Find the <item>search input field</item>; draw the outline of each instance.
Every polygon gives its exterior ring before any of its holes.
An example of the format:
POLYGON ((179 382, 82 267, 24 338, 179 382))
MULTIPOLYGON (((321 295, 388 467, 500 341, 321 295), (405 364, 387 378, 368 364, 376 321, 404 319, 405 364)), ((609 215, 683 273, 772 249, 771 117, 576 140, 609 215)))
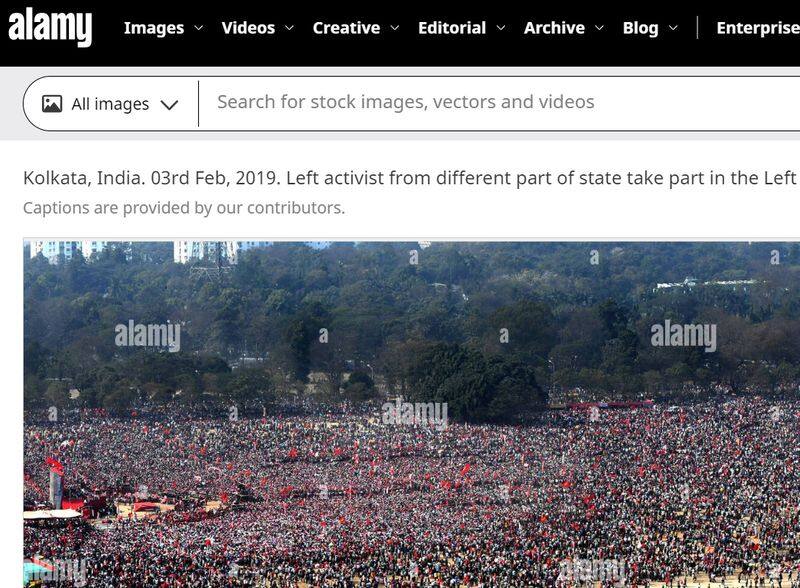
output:
POLYGON ((23 106, 26 117, 37 128, 47 131, 332 131, 340 132, 487 131, 517 132, 534 131, 653 131, 800 131, 800 76, 753 76, 242 76, 192 77, 170 76, 48 76, 35 80, 24 93, 23 106))

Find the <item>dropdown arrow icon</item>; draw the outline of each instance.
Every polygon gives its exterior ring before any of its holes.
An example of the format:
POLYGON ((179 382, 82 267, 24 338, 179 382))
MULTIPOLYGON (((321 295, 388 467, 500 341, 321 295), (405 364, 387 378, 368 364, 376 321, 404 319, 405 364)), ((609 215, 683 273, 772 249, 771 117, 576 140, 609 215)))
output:
POLYGON ((291 24, 293 25, 284 25, 284 28, 288 31, 294 30, 293 29, 295 25, 291 24))
POLYGON ((171 105, 169 105, 163 100, 160 101, 163 106, 169 111, 171 111, 177 104, 179 100, 176 99, 171 105))
POLYGON ((506 25, 496 25, 498 30, 502 30, 501 31, 505 29, 506 25))
POLYGON ((393 31, 397 31, 399 29, 399 25, 390 25, 390 27, 393 31))
POLYGON ((595 28, 599 31, 603 30, 605 25, 595 25, 595 28))
POLYGON ((194 25, 194 28, 199 31, 203 29, 204 27, 204 25, 194 25))
POLYGON ((673 31, 677 30, 678 26, 679 25, 669 25, 669 28, 673 31))

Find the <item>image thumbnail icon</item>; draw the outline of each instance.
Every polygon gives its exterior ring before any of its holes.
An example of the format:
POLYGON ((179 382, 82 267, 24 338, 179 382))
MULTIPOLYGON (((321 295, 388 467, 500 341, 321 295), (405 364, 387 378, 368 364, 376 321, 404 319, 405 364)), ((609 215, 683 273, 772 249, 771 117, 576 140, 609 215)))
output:
POLYGON ((42 112, 47 113, 62 113, 62 108, 63 100, 61 95, 42 95, 42 112))

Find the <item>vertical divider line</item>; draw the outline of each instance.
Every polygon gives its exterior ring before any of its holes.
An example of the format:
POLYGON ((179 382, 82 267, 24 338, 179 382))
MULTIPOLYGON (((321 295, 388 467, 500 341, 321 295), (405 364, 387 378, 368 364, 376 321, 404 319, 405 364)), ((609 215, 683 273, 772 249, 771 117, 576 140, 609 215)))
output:
POLYGON ((200 126, 200 81, 198 78, 197 83, 197 128, 201 127, 200 126))

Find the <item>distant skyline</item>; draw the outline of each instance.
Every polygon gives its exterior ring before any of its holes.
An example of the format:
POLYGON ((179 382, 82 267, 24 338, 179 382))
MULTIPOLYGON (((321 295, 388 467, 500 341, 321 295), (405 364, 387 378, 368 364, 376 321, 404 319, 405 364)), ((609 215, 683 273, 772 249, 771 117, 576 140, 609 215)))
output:
MULTIPOLYGON (((62 259, 69 260, 79 253, 86 259, 90 259, 110 247, 122 244, 163 242, 167 244, 171 241, 114 241, 104 240, 100 241, 88 240, 24 240, 24 246, 29 246, 30 250, 29 258, 35 258, 40 254, 52 264, 57 264, 62 259)), ((197 260, 210 258, 216 255, 217 244, 219 244, 222 255, 231 263, 237 263, 239 253, 258 248, 265 248, 271 246, 276 241, 225 241, 203 240, 172 240, 174 251, 173 258, 176 263, 186 263, 197 260)), ((329 247, 333 241, 302 241, 304 245, 314 249, 321 250, 329 247)))

